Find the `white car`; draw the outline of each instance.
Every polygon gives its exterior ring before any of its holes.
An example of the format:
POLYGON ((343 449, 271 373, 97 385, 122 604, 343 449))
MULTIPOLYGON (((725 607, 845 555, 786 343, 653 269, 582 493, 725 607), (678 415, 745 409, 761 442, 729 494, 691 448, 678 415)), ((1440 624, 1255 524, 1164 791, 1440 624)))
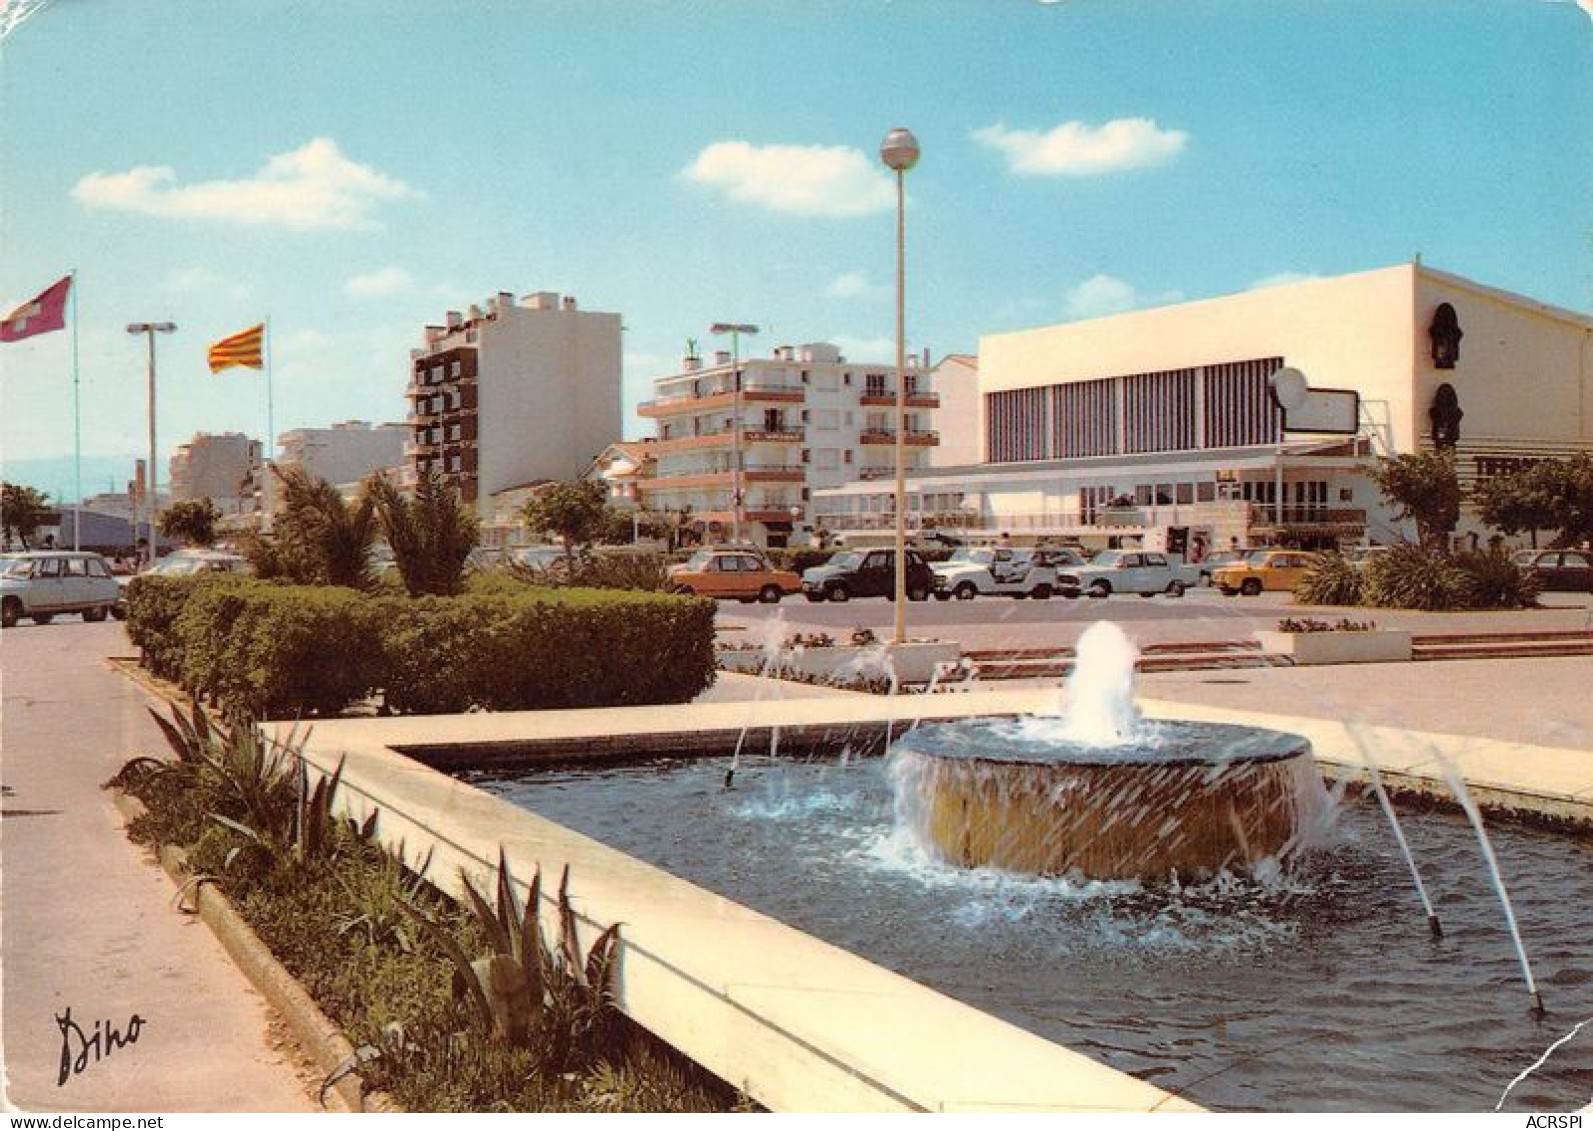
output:
POLYGON ((119 576, 115 579, 119 589, 117 600, 112 610, 117 619, 125 619, 127 614, 126 593, 135 576, 193 576, 214 573, 234 573, 253 574, 253 567, 243 555, 226 551, 206 549, 188 549, 176 551, 161 559, 140 575, 119 576))
POLYGON ((967 600, 984 595, 998 595, 1045 600, 1058 591, 1054 554, 1060 552, 1007 547, 959 548, 948 561, 934 564, 934 595, 939 600, 967 600))
POLYGON ((1185 566, 1180 558, 1161 553, 1135 550, 1104 550, 1094 556, 1087 565, 1069 570, 1061 583, 1078 589, 1093 598, 1104 598, 1116 593, 1135 593, 1145 598, 1162 593, 1181 598, 1185 591, 1199 583, 1199 566, 1185 566))
POLYGON ((0 565, 0 626, 11 628, 25 615, 40 625, 48 624, 57 614, 79 613, 85 621, 103 621, 117 603, 119 588, 106 560, 98 554, 86 552, 44 551, 8 555, 0 565))

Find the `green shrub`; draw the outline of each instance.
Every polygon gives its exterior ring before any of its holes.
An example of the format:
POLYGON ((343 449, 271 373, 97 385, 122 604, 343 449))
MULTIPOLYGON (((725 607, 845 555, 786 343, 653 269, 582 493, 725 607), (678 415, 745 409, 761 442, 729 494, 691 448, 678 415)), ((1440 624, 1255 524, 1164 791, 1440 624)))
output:
POLYGON ((182 676, 185 641, 173 628, 190 598, 198 593, 238 584, 243 580, 234 575, 214 574, 191 576, 164 576, 151 574, 135 577, 126 590, 128 613, 126 628, 131 642, 141 650, 144 665, 154 674, 164 679, 179 680, 182 676))
POLYGON ((800 574, 806 570, 827 564, 834 555, 841 551, 834 549, 792 548, 778 548, 767 551, 771 562, 776 568, 788 570, 800 574))
POLYGON ((1490 609, 1503 608, 1526 608, 1536 606, 1541 583, 1534 575, 1518 566, 1501 549, 1459 554, 1454 561, 1467 578, 1466 594, 1469 607, 1490 609))
POLYGON ((1399 544, 1372 558, 1365 566, 1364 603, 1371 606, 1433 611, 1452 610, 1467 607, 1470 587, 1468 575, 1450 558, 1428 550, 1417 544, 1399 544))
MULTIPOLYGON (((384 599, 380 605, 384 705, 399 713, 438 714, 463 712, 475 702, 481 647, 489 632, 488 605, 480 600, 461 598, 426 598, 414 599, 384 599)), ((471 581, 470 590, 504 591, 508 585, 523 592, 525 585, 512 579, 491 580, 480 578, 471 581)))
POLYGON ((1314 605, 1360 605, 1363 599, 1364 575, 1361 569, 1337 552, 1326 552, 1318 556, 1294 589, 1295 603, 1314 605))
POLYGON ((228 710, 267 717, 295 717, 309 713, 334 714, 373 691, 381 674, 381 652, 377 621, 378 603, 351 589, 239 581, 229 586, 207 586, 192 595, 170 630, 182 654, 178 675, 185 688, 209 695, 228 710))

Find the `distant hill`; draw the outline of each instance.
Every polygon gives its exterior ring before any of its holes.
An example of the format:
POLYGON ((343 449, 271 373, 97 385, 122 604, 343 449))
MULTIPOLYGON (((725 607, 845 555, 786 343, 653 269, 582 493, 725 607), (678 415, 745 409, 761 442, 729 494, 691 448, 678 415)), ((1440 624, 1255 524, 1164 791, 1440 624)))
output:
MULTIPOLYGON (((47 493, 51 502, 70 502, 74 500, 74 459, 68 455, 35 459, 12 459, 0 457, 0 479, 33 487, 47 493)), ((82 484, 84 496, 123 491, 134 475, 136 455, 86 455, 82 456, 82 484)))

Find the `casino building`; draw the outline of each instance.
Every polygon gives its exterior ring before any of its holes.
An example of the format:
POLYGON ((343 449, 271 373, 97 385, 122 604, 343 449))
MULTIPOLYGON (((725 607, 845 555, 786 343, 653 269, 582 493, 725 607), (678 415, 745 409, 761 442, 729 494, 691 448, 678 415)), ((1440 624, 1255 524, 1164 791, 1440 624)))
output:
MULTIPOLYGON (((1313 547, 1389 542, 1402 536, 1367 473, 1377 457, 1446 446, 1454 450, 1463 487, 1537 459, 1593 451, 1593 318, 1414 263, 1331 278, 1312 279, 1205 300, 981 338, 978 365, 984 463, 916 471, 909 480, 909 527, 920 533, 939 528, 969 540, 1051 538, 1095 546, 1140 544, 1173 549, 1198 535, 1211 547, 1276 543, 1313 547), (1310 389, 1302 402, 1285 409, 1273 396, 1268 379, 1283 366, 1302 372, 1310 389)), ((890 483, 864 481, 814 492, 814 523, 853 545, 888 540, 895 523, 890 483)), ((1486 534, 1466 515, 1459 532, 1486 534)))

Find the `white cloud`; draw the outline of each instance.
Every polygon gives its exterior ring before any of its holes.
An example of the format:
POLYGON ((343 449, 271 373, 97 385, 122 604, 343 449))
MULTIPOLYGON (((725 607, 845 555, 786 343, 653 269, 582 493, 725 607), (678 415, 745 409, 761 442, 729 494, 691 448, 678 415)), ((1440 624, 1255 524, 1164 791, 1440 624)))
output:
POLYGON ((230 282, 217 273, 205 267, 188 267, 169 270, 165 278, 165 285, 168 290, 184 293, 203 293, 220 294, 235 298, 247 297, 249 287, 240 283, 230 282))
POLYGON ((379 226, 370 214, 380 202, 420 196, 405 183, 347 158, 332 138, 316 138, 295 150, 273 156, 253 178, 179 184, 176 171, 168 166, 139 166, 122 173, 91 173, 79 180, 72 190, 73 197, 88 207, 170 217, 207 219, 223 222, 279 226, 294 229, 371 229, 379 226))
POLYGON ((826 288, 826 295, 836 298, 876 298, 889 294, 889 288, 870 282, 863 272, 847 272, 836 277, 826 288))
POLYGON ((354 276, 348 279, 344 286, 345 294, 356 297, 378 297, 406 292, 414 288, 414 278, 407 270, 398 266, 390 266, 374 271, 354 276))
POLYGON ((1045 132, 1009 128, 1001 123, 974 130, 974 139, 1006 155, 1009 172, 1027 176, 1093 176, 1162 164, 1184 150, 1190 136, 1186 131, 1161 129, 1153 119, 1120 117, 1096 128, 1079 121, 1067 121, 1045 132))
POLYGON ((706 146, 682 172, 684 179, 720 190, 733 200, 758 205, 773 211, 808 215, 857 216, 889 210, 894 205, 894 189, 888 174, 856 148, 841 146, 752 145, 741 141, 722 141, 706 146))
POLYGON ((1322 278, 1318 274, 1306 272, 1282 272, 1256 280, 1247 286, 1246 290, 1254 290, 1287 285, 1322 278))
POLYGON ((1179 301, 1183 296, 1176 291, 1142 295, 1131 283, 1107 274, 1098 274, 1071 288, 1066 294, 1064 312, 1069 319, 1083 319, 1101 317, 1143 307, 1161 305, 1179 301))

